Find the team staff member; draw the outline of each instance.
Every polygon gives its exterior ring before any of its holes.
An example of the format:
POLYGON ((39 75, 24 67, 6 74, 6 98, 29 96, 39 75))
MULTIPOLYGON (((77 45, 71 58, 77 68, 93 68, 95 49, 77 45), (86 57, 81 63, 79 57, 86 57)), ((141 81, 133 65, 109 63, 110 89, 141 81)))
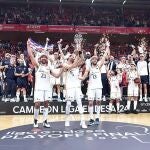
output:
POLYGON ((10 64, 5 66, 5 73, 6 79, 5 77, 6 81, 6 102, 8 99, 8 95, 10 95, 10 102, 15 102, 16 90, 16 78, 15 73, 16 65, 16 61, 13 56, 12 58, 11 56, 10 60, 10 64))
POLYGON ((16 67, 15 75, 17 78, 17 90, 16 94, 17 98, 17 102, 21 101, 20 100, 19 96, 20 98, 20 94, 21 90, 23 92, 24 102, 27 102, 26 94, 26 90, 28 82, 28 77, 27 79, 28 75, 29 71, 28 73, 28 68, 24 63, 24 59, 19 59, 19 66, 16 67))

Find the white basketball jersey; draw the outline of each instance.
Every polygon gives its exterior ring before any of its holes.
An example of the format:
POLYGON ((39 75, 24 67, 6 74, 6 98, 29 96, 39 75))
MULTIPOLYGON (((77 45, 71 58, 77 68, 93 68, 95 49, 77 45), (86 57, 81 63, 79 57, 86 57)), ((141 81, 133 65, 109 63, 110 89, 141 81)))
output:
POLYGON ((138 77, 138 72, 134 70, 132 72, 131 70, 128 74, 129 84, 135 84, 134 81, 134 79, 138 77))
POLYGON ((90 68, 89 77, 89 81, 88 88, 91 89, 96 89, 103 88, 101 78, 101 72, 98 66, 94 67, 91 66, 90 68))
POLYGON ((51 87, 50 76, 50 70, 51 70, 49 66, 45 66, 39 65, 39 66, 36 71, 35 74, 35 90, 44 90, 49 91, 51 87))
POLYGON ((66 88, 80 88, 81 86, 81 80, 78 79, 79 75, 79 68, 74 68, 66 72, 65 76, 66 75, 65 79, 67 80, 65 80, 66 88))
POLYGON ((117 92, 115 91, 119 90, 120 86, 119 88, 119 78, 116 76, 112 76, 110 79, 110 84, 111 92, 117 92))

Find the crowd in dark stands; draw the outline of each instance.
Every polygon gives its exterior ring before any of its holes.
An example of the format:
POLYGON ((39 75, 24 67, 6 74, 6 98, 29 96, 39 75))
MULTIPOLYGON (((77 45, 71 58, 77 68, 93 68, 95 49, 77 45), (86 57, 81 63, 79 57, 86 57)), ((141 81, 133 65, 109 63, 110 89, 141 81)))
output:
POLYGON ((114 8, 94 6, 83 6, 57 5, 39 6, 41 7, 30 6, 24 5, 26 6, 9 6, 9 5, 4 7, 0 7, 0 23, 3 24, 32 24, 53 25, 73 25, 94 26, 119 26, 140 27, 149 27, 150 25, 150 15, 147 10, 138 10, 130 8, 129 10, 129 8, 122 10, 122 8, 114 8))

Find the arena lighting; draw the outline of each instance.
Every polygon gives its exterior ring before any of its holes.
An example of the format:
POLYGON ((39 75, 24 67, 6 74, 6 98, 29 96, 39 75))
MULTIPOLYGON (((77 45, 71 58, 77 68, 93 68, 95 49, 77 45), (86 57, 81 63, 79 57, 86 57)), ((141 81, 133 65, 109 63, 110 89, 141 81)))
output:
POLYGON ((61 3, 61 0, 60 1, 61 3))
POLYGON ((123 5, 128 1, 126 0, 124 0, 123 3, 123 5))
POLYGON ((92 3, 94 3, 94 0, 92 0, 92 3))

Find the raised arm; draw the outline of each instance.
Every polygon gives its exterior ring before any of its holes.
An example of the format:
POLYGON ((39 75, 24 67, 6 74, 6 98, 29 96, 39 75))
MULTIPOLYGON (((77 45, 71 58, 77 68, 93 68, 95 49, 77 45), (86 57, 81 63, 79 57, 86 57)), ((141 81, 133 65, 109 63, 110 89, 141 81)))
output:
POLYGON ((102 58, 98 63, 99 68, 101 68, 103 65, 107 56, 110 55, 110 42, 108 40, 106 43, 106 49, 104 54, 102 58))
POLYGON ((60 70, 57 74, 53 69, 50 70, 50 74, 56 78, 59 78, 63 72, 64 70, 64 68, 60 68, 60 70))
POLYGON ((38 67, 38 63, 35 58, 33 53, 32 49, 29 44, 29 40, 28 38, 27 44, 27 48, 28 54, 32 63, 34 66, 34 67, 38 67))
POLYGON ((83 81, 84 80, 88 77, 90 71, 89 68, 86 68, 85 72, 84 72, 83 76, 79 76, 79 79, 83 81))

